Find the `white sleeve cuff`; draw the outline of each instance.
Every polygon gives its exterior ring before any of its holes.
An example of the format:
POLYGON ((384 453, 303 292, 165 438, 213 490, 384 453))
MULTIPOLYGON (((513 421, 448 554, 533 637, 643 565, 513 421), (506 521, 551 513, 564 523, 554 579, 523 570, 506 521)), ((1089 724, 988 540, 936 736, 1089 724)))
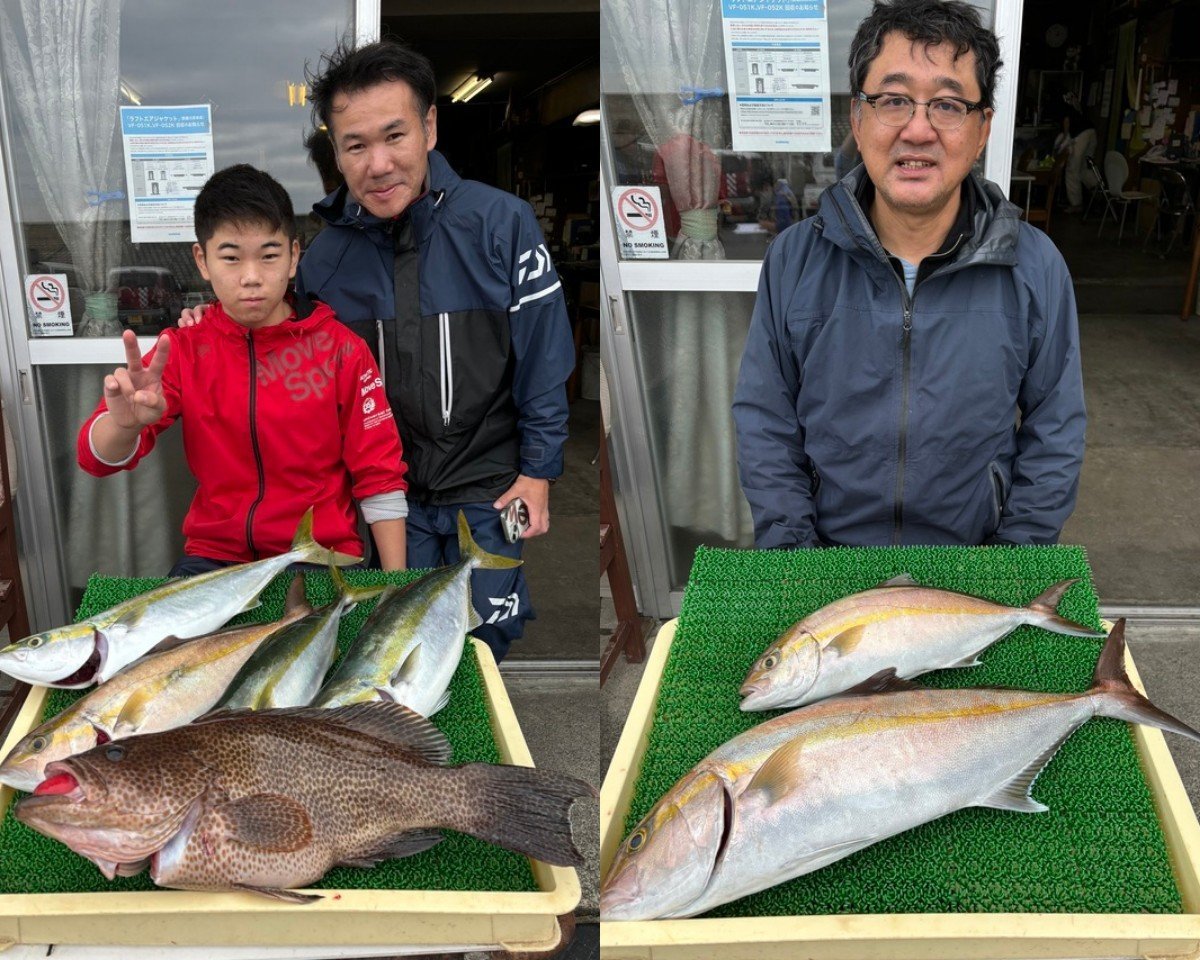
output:
POLYGON ((89 428, 88 439, 90 450, 93 456, 101 463, 107 466, 116 467, 124 466, 132 461, 136 455, 140 446, 140 434, 131 451, 125 458, 119 461, 111 461, 107 460, 99 454, 93 440, 93 432, 96 425, 102 418, 109 415, 106 410, 97 416, 89 428))
POLYGON ((364 520, 369 524, 384 520, 404 519, 408 514, 408 506, 405 491, 397 490, 367 497, 358 502, 364 520))

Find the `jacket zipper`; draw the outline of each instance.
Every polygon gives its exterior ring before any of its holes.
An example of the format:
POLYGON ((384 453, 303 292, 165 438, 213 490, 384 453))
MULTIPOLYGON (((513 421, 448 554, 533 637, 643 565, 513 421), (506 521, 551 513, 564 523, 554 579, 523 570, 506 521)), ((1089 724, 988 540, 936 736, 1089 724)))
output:
POLYGON ((448 427, 450 423, 453 400, 453 381, 452 354, 450 340, 449 313, 439 313, 439 330, 441 405, 442 421, 443 427, 448 427))
POLYGON ((902 535, 905 467, 906 457, 911 369, 912 302, 905 289, 902 293, 903 299, 902 356, 902 379, 900 417, 898 439, 898 459, 894 511, 893 545, 900 545, 902 535))
MULTIPOLYGON (((905 465, 906 461, 909 414, 909 401, 911 382, 911 339, 913 307, 916 285, 911 299, 903 279, 897 277, 901 290, 903 309, 902 344, 902 375, 901 404, 898 441, 898 457, 897 476, 894 506, 894 528, 892 542, 896 547, 901 544, 903 520, 905 465)), ((956 252, 962 240, 961 234, 951 249, 934 257, 949 258, 956 252)))
POLYGON ((256 405, 257 369, 254 343, 252 333, 248 331, 246 337, 248 346, 250 379, 249 392, 249 427, 259 484, 258 496, 251 505, 247 513, 246 524, 246 542, 254 560, 260 559, 254 542, 252 528, 254 513, 265 496, 265 474, 257 435, 256 418, 256 405))

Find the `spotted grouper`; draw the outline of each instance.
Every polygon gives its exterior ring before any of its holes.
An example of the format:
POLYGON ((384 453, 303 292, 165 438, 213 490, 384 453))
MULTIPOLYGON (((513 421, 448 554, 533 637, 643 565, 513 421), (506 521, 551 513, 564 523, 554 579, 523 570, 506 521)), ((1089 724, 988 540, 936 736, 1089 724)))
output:
POLYGON ((441 841, 440 827, 456 830, 554 865, 581 865, 582 858, 572 841, 568 810, 575 799, 596 793, 588 784, 559 773, 516 766, 473 763, 450 767, 450 742, 427 720, 400 704, 377 702, 330 709, 300 708, 216 713, 187 727, 106 744, 46 767, 46 780, 14 809, 17 819, 95 862, 108 877, 135 873, 148 862, 152 879, 161 886, 197 890, 246 890, 297 903, 320 898, 293 890, 315 882, 335 865, 370 867, 381 861, 421 853, 441 841))

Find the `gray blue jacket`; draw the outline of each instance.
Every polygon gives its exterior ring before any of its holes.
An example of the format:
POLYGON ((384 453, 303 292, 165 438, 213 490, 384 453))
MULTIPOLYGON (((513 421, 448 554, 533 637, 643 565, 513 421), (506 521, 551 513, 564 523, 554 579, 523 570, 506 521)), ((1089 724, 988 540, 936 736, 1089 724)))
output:
POLYGON ((912 297, 859 203, 871 190, 861 166, 823 193, 818 214, 777 236, 765 259, 733 403, 741 483, 754 517, 756 545, 763 549, 831 545, 1055 543, 1075 503, 1084 448, 1085 414, 1074 293, 1065 263, 1047 235, 1023 222, 995 185, 973 176, 964 183, 964 212, 942 252, 923 261, 912 297))
POLYGON ((379 220, 354 201, 343 186, 313 208, 328 225, 305 251, 296 277, 297 292, 329 304, 342 322, 366 339, 377 359, 402 439, 411 500, 436 505, 492 501, 509 487, 518 474, 549 479, 562 474, 568 411, 565 384, 575 364, 575 350, 562 288, 531 206, 523 200, 492 187, 458 177, 439 152, 429 152, 429 189, 395 220, 379 220))

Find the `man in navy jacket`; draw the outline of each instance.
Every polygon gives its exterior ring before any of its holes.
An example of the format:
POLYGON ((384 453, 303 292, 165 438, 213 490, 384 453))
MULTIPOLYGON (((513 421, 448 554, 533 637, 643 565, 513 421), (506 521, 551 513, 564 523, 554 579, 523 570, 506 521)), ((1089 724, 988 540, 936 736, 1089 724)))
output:
MULTIPOLYGON (((403 440, 409 468, 408 567, 435 567, 457 561, 456 515, 463 510, 480 545, 490 552, 519 557, 522 545, 505 542, 498 512, 517 496, 528 506, 530 523, 525 538, 541 535, 549 529, 549 487, 562 472, 568 410, 565 383, 574 365, 574 347, 562 289, 531 208, 523 200, 488 186, 459 178, 434 148, 437 136, 434 74, 427 59, 402 44, 386 40, 356 49, 344 44, 325 57, 310 89, 315 113, 328 131, 345 184, 313 209, 327 224, 303 256, 297 276, 297 291, 331 305, 338 317, 372 344, 403 440)), ((473 631, 501 659, 533 613, 523 575, 519 569, 474 571, 472 598, 482 624, 473 631)))
POLYGON ((1054 544, 1075 503, 1084 444, 1085 417, 1075 302, 1066 265, 1046 235, 1022 222, 996 186, 971 173, 989 137, 999 50, 994 34, 981 26, 977 10, 957 0, 878 0, 851 43, 851 125, 864 163, 824 193, 817 215, 780 234, 767 253, 734 399, 740 479, 754 518, 759 548, 889 544, 1054 544))

